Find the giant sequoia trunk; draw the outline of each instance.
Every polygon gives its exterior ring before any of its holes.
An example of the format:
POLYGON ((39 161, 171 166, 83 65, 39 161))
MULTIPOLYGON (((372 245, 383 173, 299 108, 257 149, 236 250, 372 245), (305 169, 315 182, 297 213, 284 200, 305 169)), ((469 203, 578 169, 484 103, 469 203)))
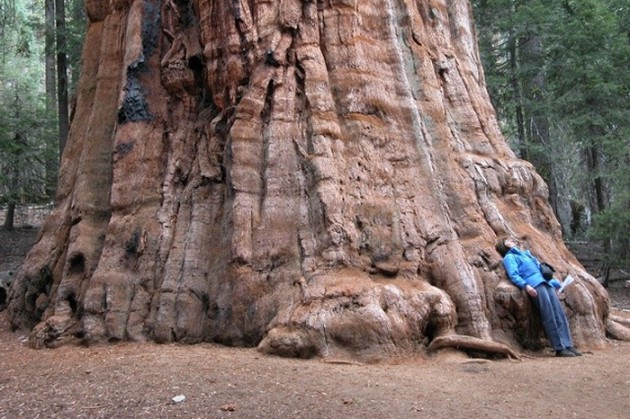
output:
POLYGON ((515 158, 501 135, 486 91, 467 0, 342 0, 275 0, 269 1, 181 0, 87 1, 89 21, 76 109, 63 159, 55 210, 49 217, 12 290, 10 312, 14 327, 33 328, 30 339, 34 346, 53 346, 70 341, 135 340, 195 342, 214 341, 232 345, 257 345, 266 352, 292 356, 353 356, 367 358, 407 355, 450 345, 508 354, 535 341, 528 300, 507 279, 493 246, 497 236, 506 233, 526 237, 535 252, 577 280, 564 299, 576 343, 593 347, 604 346, 606 325, 618 335, 626 333, 609 319, 609 296, 564 247, 559 227, 547 203, 547 188, 529 164, 515 158))

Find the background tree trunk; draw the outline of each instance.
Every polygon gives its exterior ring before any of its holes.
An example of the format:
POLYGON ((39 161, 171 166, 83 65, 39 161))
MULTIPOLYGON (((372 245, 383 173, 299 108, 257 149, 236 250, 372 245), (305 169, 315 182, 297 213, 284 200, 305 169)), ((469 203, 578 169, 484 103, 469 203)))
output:
POLYGON ((51 111, 54 107, 56 103, 56 69, 55 26, 55 0, 45 0, 45 75, 46 97, 46 102, 47 110, 51 111))
POLYGON ((56 205, 12 289, 10 309, 13 326, 33 328, 32 344, 54 346, 68 341, 137 340, 196 342, 215 341, 233 345, 258 345, 262 351, 291 356, 353 356, 372 359, 424 351, 432 341, 434 348, 452 345, 513 354, 509 347, 530 346, 530 306, 523 294, 507 281, 494 246, 497 235, 513 234, 526 239, 538 255, 578 281, 567 290, 565 301, 577 344, 603 347, 609 300, 606 292, 581 266, 564 246, 558 224, 547 202, 547 188, 530 164, 516 158, 501 136, 485 87, 467 0, 412 2, 393 0, 318 2, 279 0, 269 2, 163 1, 104 2, 87 0, 89 23, 75 113, 62 165, 56 205))
POLYGON ((67 139, 69 127, 69 111, 68 88, 67 63, 67 47, 65 7, 65 0, 55 0, 56 42, 56 47, 57 89, 58 120, 59 134, 59 156, 62 156, 67 139))
MULTIPOLYGON (((45 0, 45 77, 46 105, 47 117, 56 114, 57 92, 56 74, 55 11, 55 0, 45 0)), ((54 197, 59 164, 58 143, 53 136, 49 136, 46 146, 47 147, 46 160, 46 195, 50 197, 54 197)))
POLYGON ((3 224, 3 228, 8 231, 12 231, 14 229, 14 225, 15 211, 16 205, 14 201, 10 201, 7 205, 4 222, 3 224))

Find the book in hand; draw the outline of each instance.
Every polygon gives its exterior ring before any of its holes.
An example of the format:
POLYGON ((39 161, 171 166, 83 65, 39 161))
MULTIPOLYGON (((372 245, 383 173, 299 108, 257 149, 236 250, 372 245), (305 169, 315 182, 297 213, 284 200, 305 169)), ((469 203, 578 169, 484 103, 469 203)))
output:
POLYGON ((571 277, 573 276, 568 275, 564 280, 561 286, 558 291, 560 293, 562 293, 567 286, 574 282, 574 279, 571 277))

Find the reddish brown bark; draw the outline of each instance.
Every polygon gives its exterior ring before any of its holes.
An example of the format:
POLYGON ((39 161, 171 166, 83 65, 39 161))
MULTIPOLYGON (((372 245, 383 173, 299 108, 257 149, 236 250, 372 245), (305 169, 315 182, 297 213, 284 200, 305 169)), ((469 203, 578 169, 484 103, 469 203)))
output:
POLYGON ((472 342, 472 347, 502 353, 535 342, 528 301, 507 279, 493 246, 497 236, 508 233, 527 238, 534 252, 577 279, 564 298, 575 339, 580 346, 603 347, 609 303, 607 293, 580 265, 563 244, 558 224, 547 202, 547 188, 530 164, 515 158, 501 135, 485 87, 467 1, 248 1, 114 1, 111 9, 103 2, 88 0, 87 9, 91 21, 86 40, 77 106, 63 161, 56 208, 43 227, 41 239, 30 253, 11 296, 11 314, 14 326, 33 328, 32 344, 54 346, 68 341, 141 340, 194 342, 215 341, 233 345, 257 345, 265 352, 294 356, 352 356, 372 359, 423 352, 435 337, 442 342, 472 342))

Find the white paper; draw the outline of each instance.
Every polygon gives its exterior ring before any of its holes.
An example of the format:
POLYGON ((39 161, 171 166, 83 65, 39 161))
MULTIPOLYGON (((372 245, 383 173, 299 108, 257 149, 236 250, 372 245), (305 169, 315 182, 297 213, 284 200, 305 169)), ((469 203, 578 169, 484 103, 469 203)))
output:
POLYGON ((570 275, 566 277, 562 284, 562 285, 558 291, 560 293, 562 293, 566 286, 567 286, 574 282, 574 280, 570 275))

